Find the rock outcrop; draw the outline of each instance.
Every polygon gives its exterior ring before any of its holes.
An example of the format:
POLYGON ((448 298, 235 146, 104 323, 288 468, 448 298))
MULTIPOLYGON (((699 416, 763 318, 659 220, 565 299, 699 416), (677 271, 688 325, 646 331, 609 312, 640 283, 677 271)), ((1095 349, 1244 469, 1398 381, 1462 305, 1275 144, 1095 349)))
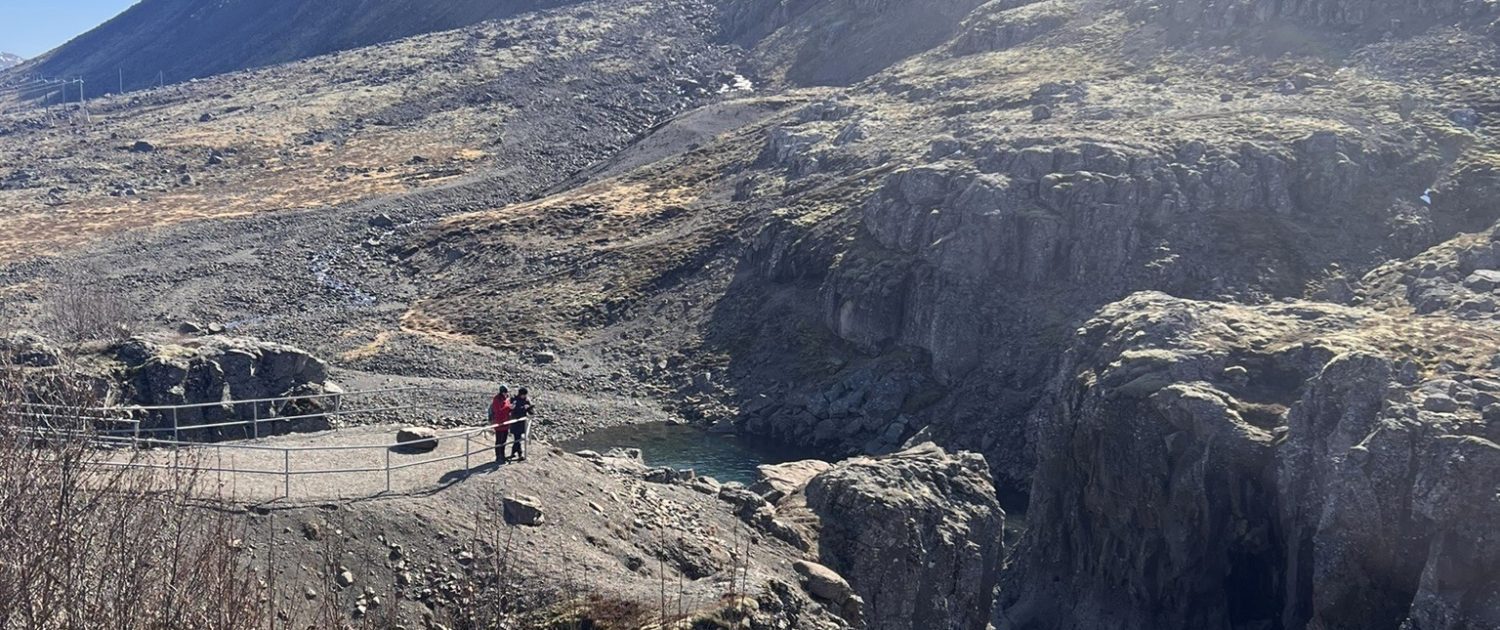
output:
POLYGON ((1324 304, 1294 303, 1257 307, 1195 302, 1148 292, 1109 306, 1081 329, 1054 382, 1054 394, 1036 418, 1038 465, 1028 520, 1035 524, 1023 540, 1015 591, 1002 593, 1001 627, 1062 629, 1229 628, 1479 628, 1500 624, 1498 538, 1481 532, 1500 515, 1500 448, 1488 409, 1500 388, 1493 361, 1500 339, 1493 331, 1462 328, 1324 304))
POLYGON ((29 331, 12 331, 0 337, 0 365, 36 368, 57 366, 62 356, 61 350, 45 338, 29 331))
POLYGON ((846 578, 863 601, 866 618, 877 620, 879 627, 981 629, 988 625, 1001 558, 1001 530, 1004 518, 982 457, 968 452, 952 455, 929 443, 885 457, 849 459, 812 479, 805 490, 808 504, 821 520, 818 553, 821 562, 846 578))
MULTIPOLYGON (((337 405, 338 386, 328 381, 327 367, 322 360, 294 347, 249 339, 215 336, 180 342, 137 337, 118 345, 111 352, 120 365, 121 401, 145 407, 191 405, 174 412, 179 426, 255 420, 267 421, 252 429, 208 430, 197 438, 329 429, 329 420, 319 414, 337 405), (305 399, 279 402, 237 403, 233 401, 291 397, 310 396, 305 399), (276 419, 298 417, 285 422, 276 419)), ((171 428, 172 413, 151 412, 142 428, 171 428)))
POLYGON ((941 43, 956 31, 966 15, 984 0, 862 0, 761 2, 757 0, 736 0, 725 4, 723 19, 727 36, 756 51, 752 58, 759 64, 785 73, 788 80, 797 84, 850 85, 904 59, 941 43))

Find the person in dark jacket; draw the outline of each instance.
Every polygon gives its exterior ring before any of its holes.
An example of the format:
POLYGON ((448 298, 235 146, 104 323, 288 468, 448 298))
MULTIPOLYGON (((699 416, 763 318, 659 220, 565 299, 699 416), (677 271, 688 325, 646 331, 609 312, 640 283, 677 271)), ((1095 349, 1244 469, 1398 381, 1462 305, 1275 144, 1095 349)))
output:
POLYGON ((510 430, 513 411, 508 388, 502 384, 497 394, 492 400, 489 410, 489 420, 495 431, 495 451, 497 464, 503 464, 505 460, 504 453, 505 444, 510 430))
POLYGON ((528 419, 533 411, 533 406, 529 398, 528 388, 522 387, 511 400, 511 418, 514 423, 512 429, 515 439, 511 455, 520 461, 525 461, 525 441, 529 423, 528 419))

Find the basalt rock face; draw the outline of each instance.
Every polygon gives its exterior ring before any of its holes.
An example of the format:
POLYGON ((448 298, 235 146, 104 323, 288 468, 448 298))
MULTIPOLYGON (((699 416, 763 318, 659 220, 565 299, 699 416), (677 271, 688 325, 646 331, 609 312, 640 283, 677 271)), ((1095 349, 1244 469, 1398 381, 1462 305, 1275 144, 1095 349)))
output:
MULTIPOLYGON (((1367 268, 1387 256, 1411 255, 1434 243, 1435 232, 1454 230, 1458 207, 1417 205, 1413 196, 1440 176, 1439 147, 1421 137, 1397 132, 1390 138, 1324 131, 1276 142, 1141 144, 1097 140, 935 141, 926 163, 894 170, 867 196, 851 227, 819 234, 772 224, 757 243, 753 259, 767 277, 817 285, 825 327, 841 339, 871 357, 917 350, 933 380, 955 394, 925 415, 937 419, 933 434, 946 444, 984 452, 1004 486, 1022 486, 1029 480, 1031 448, 1023 426, 985 420, 1026 413, 1074 323, 1100 306, 1136 290, 1157 289, 1195 297, 1299 296, 1327 269, 1343 265, 1367 268), (819 276, 806 273, 827 260, 819 276)), ((1059 101, 1083 87, 1058 84, 1059 101)))
POLYGON ((1493 361, 1500 339, 1491 330, 1469 329, 1323 304, 1297 303, 1258 307, 1193 302, 1148 292, 1109 306, 1081 329, 1054 382, 1054 393, 1035 418, 1038 461, 1028 521, 1034 523, 1021 546, 1014 591, 1004 592, 998 626, 1013 628, 1478 628, 1500 624, 1495 594, 1500 585, 1500 540, 1483 531, 1500 513, 1500 450, 1493 361))
POLYGON ((1059 287, 1078 288, 1085 296, 1118 297, 1133 287, 1152 286, 1199 294, 1259 291, 1284 294, 1301 289, 1292 257, 1306 255, 1333 260, 1355 258, 1354 252, 1384 240, 1412 193, 1437 177, 1436 147, 1417 140, 1410 144, 1380 143, 1357 137, 1318 132, 1283 146, 1215 146, 1191 142, 1166 150, 1090 141, 1037 144, 1025 147, 982 145, 951 149, 973 159, 942 161, 895 172, 863 207, 861 227, 872 256, 909 258, 915 264, 887 271, 849 264, 823 285, 828 325, 844 339, 873 351, 896 344, 927 349, 939 376, 952 382, 977 366, 984 352, 972 339, 997 337, 995 310, 1015 298, 1059 287), (1249 219, 1306 229, 1292 251, 1255 251, 1252 240, 1266 235, 1245 231, 1249 219), (1313 240, 1337 227, 1347 233, 1345 240, 1316 247, 1313 240), (1241 240, 1245 255, 1223 257, 1224 243, 1241 240))
MULTIPOLYGON (((176 419, 180 426, 316 414, 336 404, 334 397, 271 403, 232 403, 238 401, 338 393, 338 386, 328 381, 327 367, 322 360, 294 347, 248 339, 224 337, 209 337, 193 341, 188 345, 137 337, 121 344, 112 351, 122 367, 122 400, 141 406, 195 405, 177 410, 176 419)), ((329 421, 317 416, 290 424, 270 421, 256 430, 261 433, 327 429, 329 421)), ((171 413, 151 413, 150 424, 159 427, 171 427, 171 413)))
POLYGON ((1000 533, 1004 518, 982 457, 969 453, 950 455, 930 443, 881 458, 855 458, 813 478, 805 490, 807 503, 822 523, 818 547, 820 561, 846 578, 864 602, 864 613, 874 627, 982 629, 987 626, 1001 559, 1000 533))

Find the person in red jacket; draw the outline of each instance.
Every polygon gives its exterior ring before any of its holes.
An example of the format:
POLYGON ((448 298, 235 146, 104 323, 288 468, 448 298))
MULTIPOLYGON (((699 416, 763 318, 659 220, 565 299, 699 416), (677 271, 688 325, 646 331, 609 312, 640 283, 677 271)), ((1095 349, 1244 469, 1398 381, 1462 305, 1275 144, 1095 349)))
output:
POLYGON ((495 431, 495 449, 497 465, 505 463, 504 447, 508 436, 512 410, 508 388, 502 385, 490 404, 489 413, 489 419, 495 431))

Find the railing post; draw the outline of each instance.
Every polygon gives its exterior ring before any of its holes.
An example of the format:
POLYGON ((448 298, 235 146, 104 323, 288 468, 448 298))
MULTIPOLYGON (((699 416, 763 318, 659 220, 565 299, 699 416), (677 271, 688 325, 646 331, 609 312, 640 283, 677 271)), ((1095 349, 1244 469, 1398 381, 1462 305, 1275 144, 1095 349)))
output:
POLYGON ((472 450, 472 441, 473 433, 468 431, 465 436, 465 475, 467 476, 471 468, 471 463, 470 458, 472 450))
POLYGON ((385 454, 385 466, 386 488, 386 492, 390 493, 392 489, 391 454, 391 450, 387 447, 384 452, 385 454))
POLYGON ((283 449, 284 459, 284 499, 290 499, 290 450, 286 449, 283 449))
POLYGON ((172 447, 173 459, 174 483, 175 483, 176 472, 180 469, 179 460, 180 445, 179 432, 178 410, 175 406, 172 410, 173 438, 173 443, 172 447))
POLYGON ((259 403, 252 403, 252 416, 253 414, 252 425, 253 439, 258 439, 258 424, 259 420, 258 413, 259 403))

